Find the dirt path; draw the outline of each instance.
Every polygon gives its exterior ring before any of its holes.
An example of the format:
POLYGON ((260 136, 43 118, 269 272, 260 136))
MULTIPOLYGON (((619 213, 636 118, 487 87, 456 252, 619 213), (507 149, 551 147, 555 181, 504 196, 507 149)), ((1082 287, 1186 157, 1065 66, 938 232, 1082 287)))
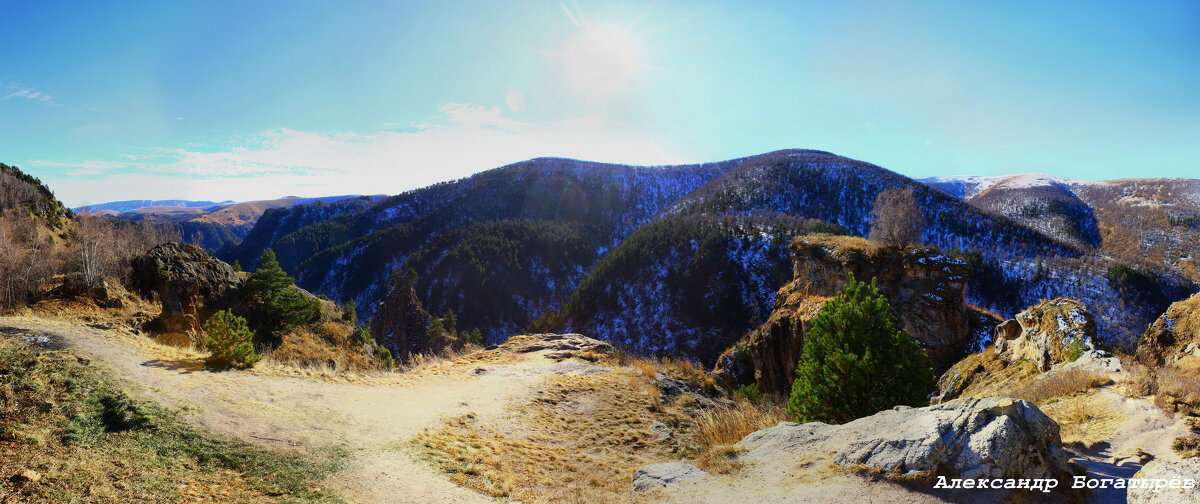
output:
POLYGON ((2 317, 0 325, 47 337, 111 366, 146 395, 174 408, 186 407, 193 420, 211 429, 258 445, 318 448, 339 445, 351 451, 348 467, 327 482, 350 502, 367 503, 491 502, 486 497, 454 485, 409 451, 405 443, 427 426, 434 426, 441 416, 473 413, 487 415, 501 412, 508 401, 527 396, 546 374, 564 371, 536 353, 514 364, 492 364, 478 366, 503 372, 474 373, 474 367, 445 373, 414 376, 394 375, 369 383, 342 383, 294 377, 268 376, 238 371, 215 373, 199 369, 194 363, 166 360, 129 341, 138 337, 117 329, 104 329, 33 317, 2 317))
MULTIPOLYGON (((1109 441, 1100 443, 1090 449, 1076 452, 1075 460, 1086 468, 1090 478, 1132 478, 1148 460, 1155 459, 1178 461, 1179 457, 1170 446, 1176 437, 1188 435, 1191 431, 1181 416, 1171 418, 1147 398, 1127 398, 1111 390, 1111 386, 1100 391, 1101 396, 1109 400, 1112 406, 1121 410, 1128 416, 1109 441)), ((1126 502, 1126 491, 1122 489, 1096 489, 1092 494, 1091 502, 1102 504, 1126 502)))

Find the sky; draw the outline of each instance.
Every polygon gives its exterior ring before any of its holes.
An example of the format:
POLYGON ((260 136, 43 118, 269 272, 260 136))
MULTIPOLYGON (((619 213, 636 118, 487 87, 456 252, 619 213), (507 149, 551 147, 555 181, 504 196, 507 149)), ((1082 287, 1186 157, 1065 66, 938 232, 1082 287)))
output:
POLYGON ((0 0, 0 161, 40 177, 70 206, 134 199, 258 200, 290 195, 393 194, 530 158, 552 156, 645 165, 716 161, 788 148, 820 148, 916 177, 1041 172, 1088 180, 1136 177, 1200 177, 1200 3, 1193 1, 823 2, 593 1, 310 1, 36 2, 0 0))

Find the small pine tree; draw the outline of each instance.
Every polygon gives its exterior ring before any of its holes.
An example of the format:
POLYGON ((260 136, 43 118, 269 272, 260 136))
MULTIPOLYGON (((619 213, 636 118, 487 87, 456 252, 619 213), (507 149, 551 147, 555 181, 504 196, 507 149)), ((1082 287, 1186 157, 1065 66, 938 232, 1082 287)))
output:
POLYGON ((428 343, 432 345, 438 345, 443 343, 445 339, 446 330, 441 320, 436 318, 431 318, 426 331, 426 338, 428 343))
POLYGON ((342 319, 351 323, 352 325, 357 323, 357 319, 356 302, 352 298, 345 303, 342 319))
POLYGON ((260 334, 269 343, 278 345, 283 333, 295 326, 316 321, 320 316, 319 302, 306 297, 293 287, 294 279, 287 275, 278 264, 274 251, 268 248, 262 255, 259 268, 247 278, 245 287, 249 297, 250 314, 255 321, 260 334))
POLYGON ((252 344, 253 333, 248 327, 246 319, 237 316, 226 310, 222 310, 213 315, 204 325, 205 334, 205 346, 211 354, 205 361, 205 366, 212 369, 249 368, 259 361, 260 357, 256 352, 252 344))
POLYGON ((242 267, 239 261, 235 259, 231 266, 235 272, 239 272, 243 271, 242 267))
POLYGON ((442 318, 444 327, 447 332, 452 335, 457 334, 457 316, 453 310, 448 310, 442 318))
POLYGON ((934 375, 929 361, 917 342, 906 331, 897 328, 898 323, 887 300, 881 296, 873 281, 871 285, 856 281, 851 275, 846 286, 837 297, 828 301, 812 320, 796 370, 796 374, 786 412, 801 422, 843 423, 899 405, 925 405, 935 386, 934 375))

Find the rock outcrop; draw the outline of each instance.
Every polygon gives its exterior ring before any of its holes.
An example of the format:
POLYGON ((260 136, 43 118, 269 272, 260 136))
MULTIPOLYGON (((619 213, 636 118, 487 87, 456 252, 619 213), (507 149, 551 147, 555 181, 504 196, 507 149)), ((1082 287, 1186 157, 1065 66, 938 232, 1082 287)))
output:
POLYGON ((633 486, 631 494, 635 497, 645 492, 666 486, 673 483, 702 478, 709 475, 704 471, 687 463, 677 462, 656 464, 639 468, 632 477, 633 486))
POLYGON ((1144 488, 1140 485, 1136 488, 1130 488, 1127 492, 1127 502, 1131 504, 1200 504, 1200 488, 1196 488, 1200 480, 1200 458, 1191 458, 1176 462, 1170 462, 1162 460, 1152 460, 1142 467, 1133 478, 1157 486, 1157 481, 1164 481, 1163 486, 1155 488, 1144 488), (1190 488, 1182 488, 1182 482, 1191 482, 1190 488), (1171 488, 1171 481, 1179 482, 1175 488, 1171 488))
POLYGON ((378 303, 370 327, 370 332, 376 343, 389 349, 395 358, 402 362, 409 360, 412 355, 424 353, 435 350, 426 336, 426 332, 432 317, 423 307, 418 298, 412 281, 398 272, 394 272, 390 278, 383 300, 378 303))
POLYGON ((542 334, 520 335, 513 336, 497 347, 520 353, 526 353, 547 350, 546 357, 555 360, 562 360, 574 357, 585 357, 593 361, 595 356, 612 353, 614 349, 610 343, 586 337, 582 335, 572 333, 570 334, 542 334))
POLYGON ((72 273, 64 276, 63 281, 53 292, 54 296, 65 299, 84 299, 92 301, 95 305, 104 308, 121 308, 125 306, 129 294, 118 280, 111 278, 101 278, 89 283, 82 273, 72 273))
POLYGON ((210 256, 199 247, 176 243, 159 244, 132 260, 132 286, 145 297, 157 296, 162 306, 162 313, 148 323, 147 329, 157 334, 161 340, 180 345, 196 343, 200 332, 201 323, 218 310, 232 307, 237 302, 244 279, 227 264, 210 256))
POLYGON ((1096 335, 1096 326, 1094 318, 1079 301, 1061 298, 1041 302, 1017 314, 1015 320, 1020 328, 1020 332, 1015 331, 1011 319, 997 327, 994 343, 995 351, 1013 359, 1025 359, 1035 363, 1041 371, 1047 371, 1056 364, 1073 361, 1085 352, 1096 350, 1093 342, 1096 335))
POLYGON ((762 392, 780 395, 788 393, 795 365, 801 355, 809 321, 818 313, 826 300, 835 295, 845 286, 850 275, 867 282, 874 278, 883 296, 888 299, 903 328, 919 341, 938 371, 948 368, 970 348, 970 323, 973 315, 964 300, 969 270, 965 262, 942 254, 937 249, 926 247, 887 247, 856 237, 822 235, 800 236, 792 242, 794 280, 777 292, 774 311, 766 322, 730 348, 718 358, 717 369, 722 378, 734 384, 757 382, 762 392))
POLYGON ((747 450, 738 460, 830 452, 834 464, 846 467, 865 467, 891 474, 969 478, 1066 478, 1080 469, 1070 465, 1068 456, 1062 449, 1058 425, 1029 402, 1005 398, 974 399, 966 398, 924 408, 899 407, 841 425, 781 423, 777 426, 752 433, 736 445, 747 450))
POLYGON ((1200 292, 1184 300, 1171 304, 1165 313, 1156 320, 1141 337, 1138 343, 1137 354, 1140 359, 1159 364, 1172 364, 1188 357, 1200 357, 1200 292))

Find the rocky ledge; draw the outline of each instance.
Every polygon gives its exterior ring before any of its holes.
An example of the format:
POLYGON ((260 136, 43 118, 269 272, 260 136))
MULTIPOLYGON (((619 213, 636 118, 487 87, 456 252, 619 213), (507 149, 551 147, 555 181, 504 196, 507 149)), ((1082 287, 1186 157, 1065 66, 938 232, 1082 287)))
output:
MULTIPOLYGON (((789 478, 788 471, 757 470, 757 467, 790 461, 828 459, 834 466, 882 473, 892 477, 996 478, 1058 479, 1061 487, 1069 487, 1072 476, 1084 474, 1082 468, 1070 462, 1067 453, 1062 450, 1058 425, 1029 402, 1005 398, 974 399, 968 398, 923 408, 900 407, 840 425, 780 422, 777 426, 751 433, 735 446, 744 450, 737 460, 747 464, 745 472, 733 478, 761 478, 755 485, 780 486, 785 481, 767 481, 773 478, 789 478)), ((701 478, 689 485, 723 484, 694 471, 672 467, 668 474, 688 476, 684 478, 658 478, 653 482, 642 482, 637 491, 671 485, 676 481, 701 478)), ((649 475, 661 473, 658 468, 648 467, 642 470, 649 475)), ((692 493, 703 493, 703 488, 690 488, 692 493)))

